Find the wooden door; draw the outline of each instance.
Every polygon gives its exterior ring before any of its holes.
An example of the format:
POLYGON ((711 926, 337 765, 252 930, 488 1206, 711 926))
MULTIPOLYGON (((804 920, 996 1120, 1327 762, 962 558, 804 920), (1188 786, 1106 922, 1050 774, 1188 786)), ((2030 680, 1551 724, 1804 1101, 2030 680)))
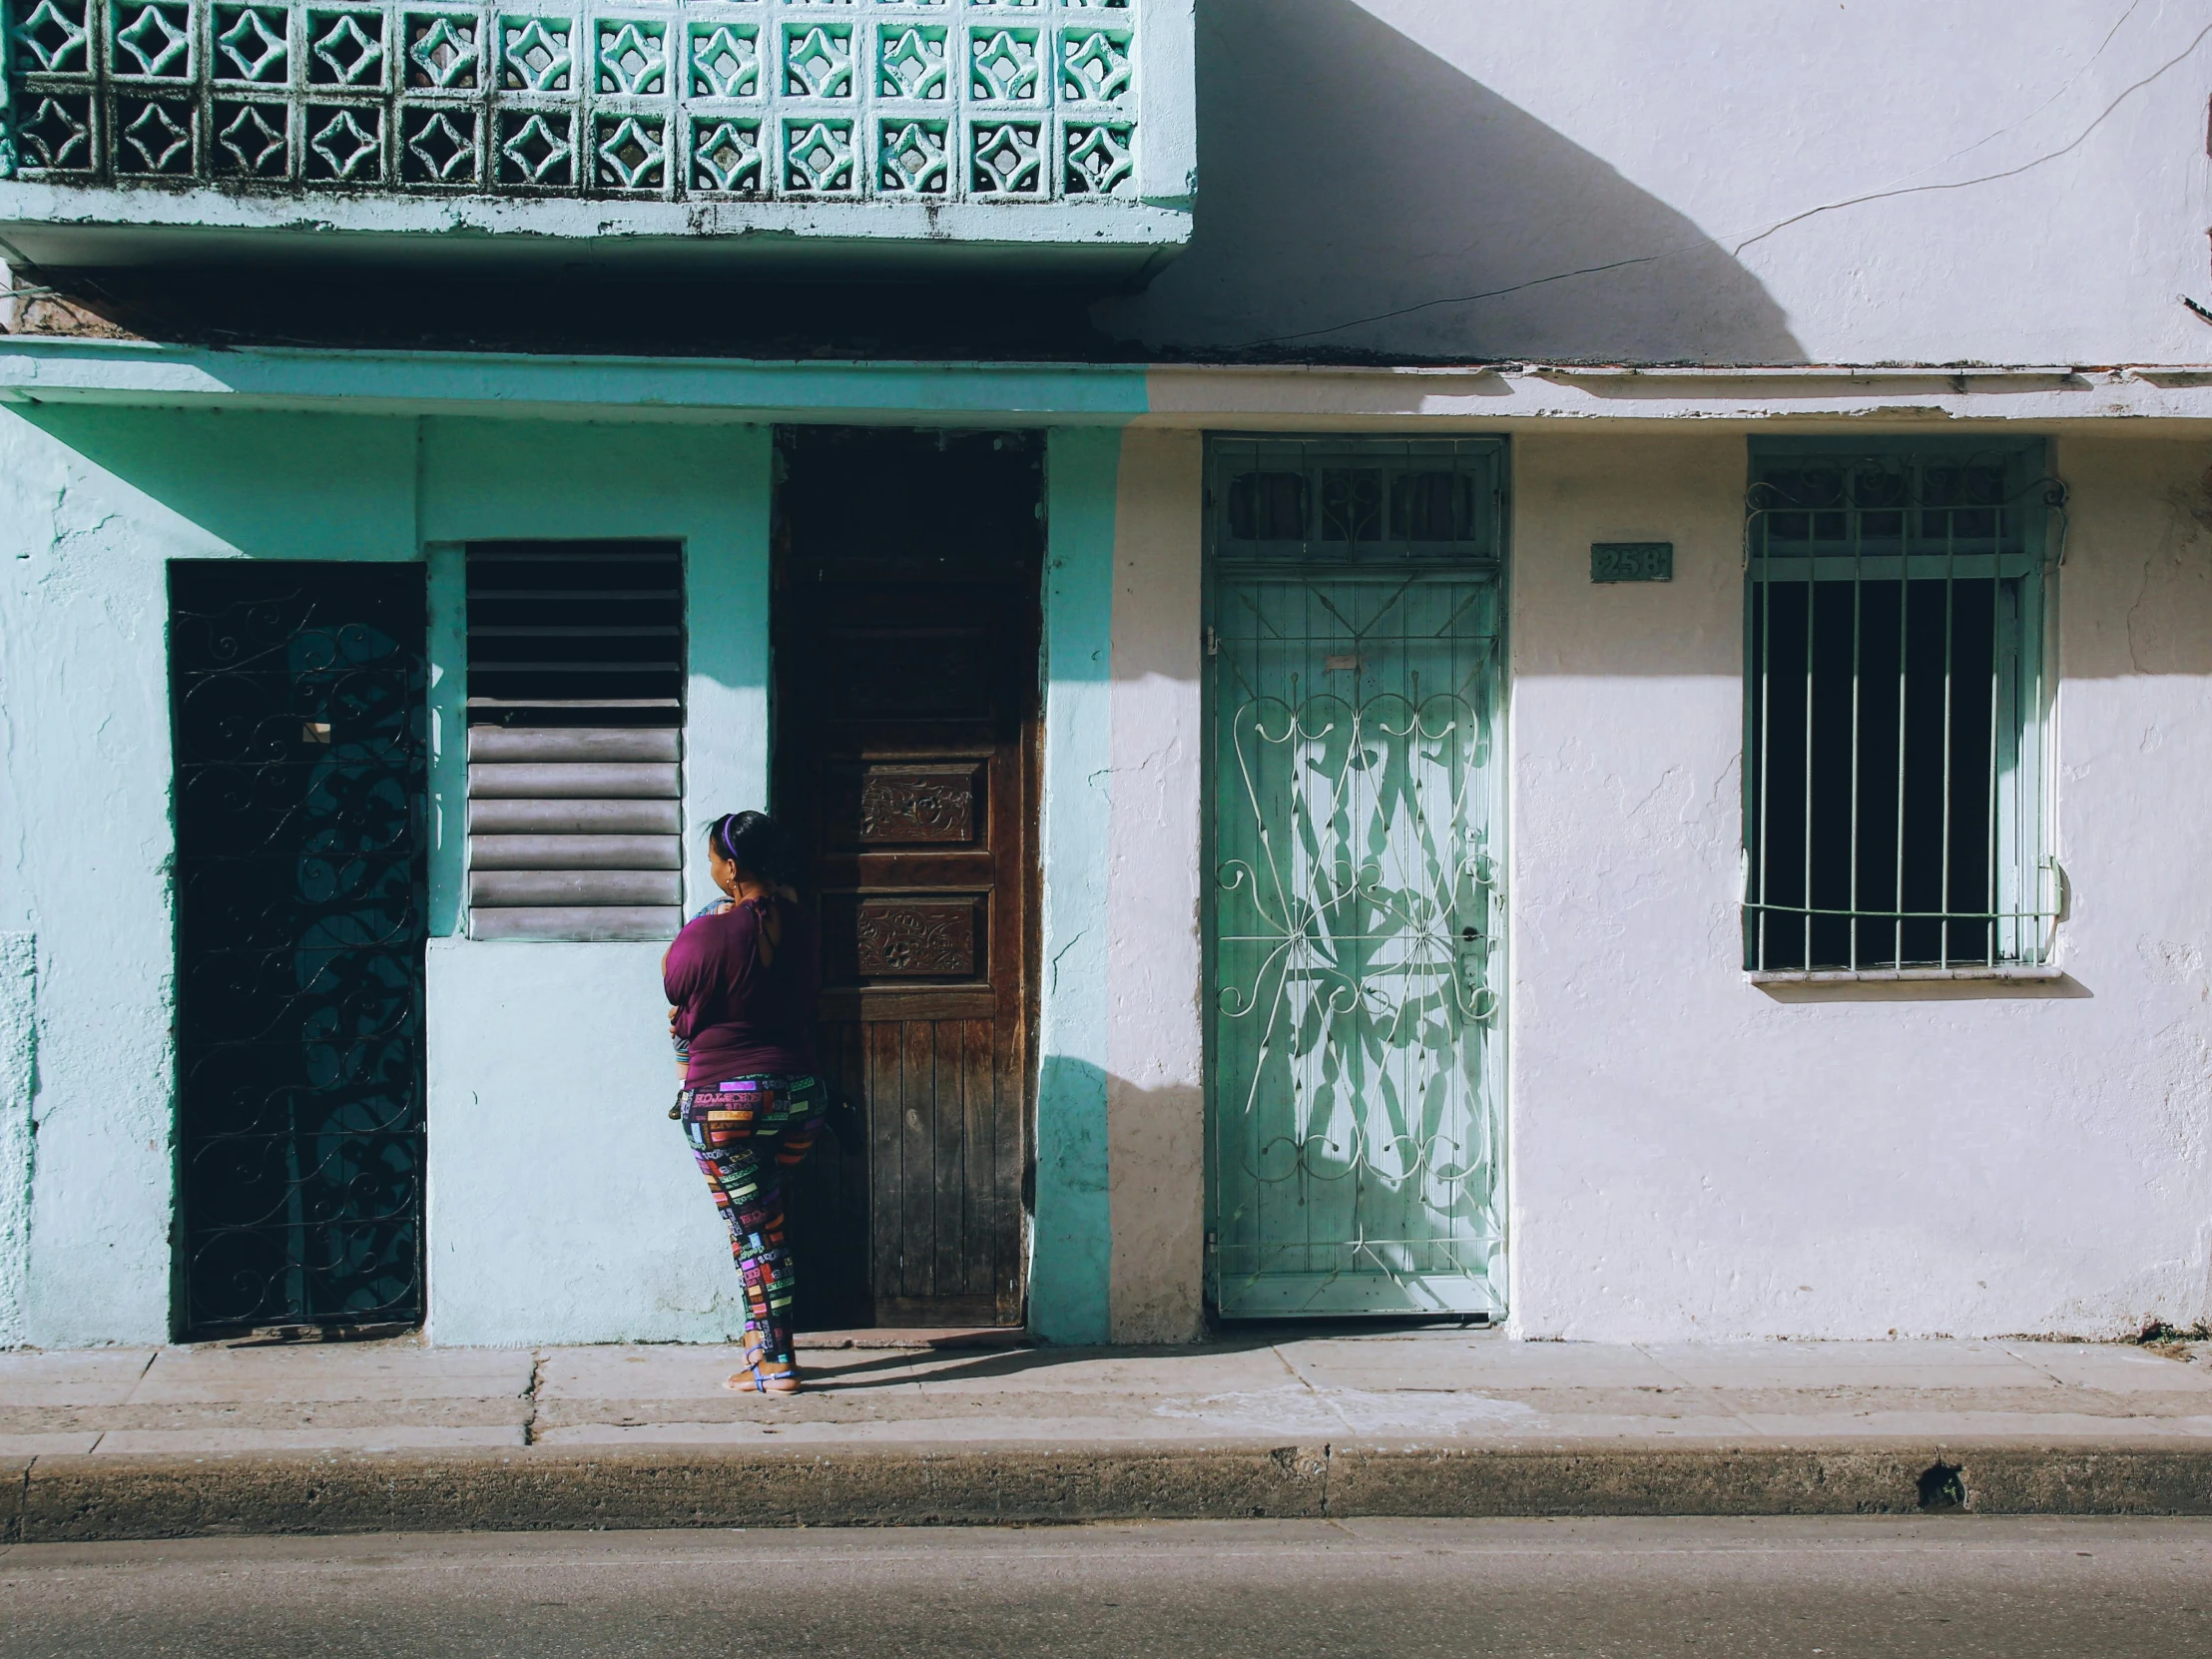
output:
POLYGON ((776 604, 776 810, 804 836, 812 854, 824 935, 824 1067, 865 1113, 865 1152, 824 1149, 795 1183, 792 1220, 804 1327, 1019 1324, 1023 1316, 1022 1217, 1036 912, 1035 833, 1041 467, 1026 438, 802 430, 784 440, 776 604))

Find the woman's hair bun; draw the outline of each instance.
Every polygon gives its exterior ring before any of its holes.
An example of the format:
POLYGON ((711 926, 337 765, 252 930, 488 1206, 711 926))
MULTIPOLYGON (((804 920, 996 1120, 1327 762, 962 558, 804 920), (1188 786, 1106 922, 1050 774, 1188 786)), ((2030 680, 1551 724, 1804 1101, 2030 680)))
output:
POLYGON ((767 815, 754 810, 726 815, 709 826, 709 846, 740 867, 779 885, 796 884, 801 878, 803 861, 787 830, 767 815))

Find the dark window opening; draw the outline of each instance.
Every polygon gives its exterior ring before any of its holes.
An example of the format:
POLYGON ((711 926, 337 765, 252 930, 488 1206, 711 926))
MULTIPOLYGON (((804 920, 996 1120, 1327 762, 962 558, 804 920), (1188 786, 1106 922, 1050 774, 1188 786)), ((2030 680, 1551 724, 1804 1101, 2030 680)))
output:
POLYGON ((681 547, 672 543, 476 543, 466 553, 470 725, 521 726, 677 727, 682 724, 685 659, 681 547))
POLYGON ((1991 580, 1761 584, 1752 621, 1754 661, 1764 666, 1749 764, 1762 831, 1751 848, 1758 964, 1772 971, 1992 960, 1994 951, 1995 801, 2004 781, 1993 772, 1992 730, 1999 713, 1995 638, 2018 603, 1991 580))

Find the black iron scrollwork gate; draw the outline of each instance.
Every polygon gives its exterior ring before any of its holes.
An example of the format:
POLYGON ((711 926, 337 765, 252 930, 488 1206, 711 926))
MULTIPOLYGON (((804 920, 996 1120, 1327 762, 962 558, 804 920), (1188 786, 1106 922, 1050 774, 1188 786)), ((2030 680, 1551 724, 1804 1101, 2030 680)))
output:
POLYGON ((184 1326, 196 1336, 274 1324, 348 1325, 421 1319, 424 1105, 422 976, 426 897, 425 588, 421 566, 196 560, 172 565, 171 670, 175 743, 179 966, 179 1131, 182 1181, 184 1326))

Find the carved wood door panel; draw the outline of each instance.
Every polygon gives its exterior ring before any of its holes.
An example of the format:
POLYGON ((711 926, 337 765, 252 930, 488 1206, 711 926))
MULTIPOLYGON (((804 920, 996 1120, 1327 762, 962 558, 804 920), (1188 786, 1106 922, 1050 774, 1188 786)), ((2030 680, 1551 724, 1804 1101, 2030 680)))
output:
POLYGON ((824 434, 788 444, 777 605, 777 809, 808 841, 824 931, 824 1067, 861 1108, 868 1128, 864 1155, 827 1148, 804 1168, 792 1196, 803 1326, 1018 1324, 1022 1313, 1022 1208, 1035 904, 1035 767, 1038 601, 1036 467, 1026 447, 908 434, 824 434), (855 470, 904 480, 896 523, 855 508, 855 470), (1013 492, 1018 511, 994 511, 1013 492))

